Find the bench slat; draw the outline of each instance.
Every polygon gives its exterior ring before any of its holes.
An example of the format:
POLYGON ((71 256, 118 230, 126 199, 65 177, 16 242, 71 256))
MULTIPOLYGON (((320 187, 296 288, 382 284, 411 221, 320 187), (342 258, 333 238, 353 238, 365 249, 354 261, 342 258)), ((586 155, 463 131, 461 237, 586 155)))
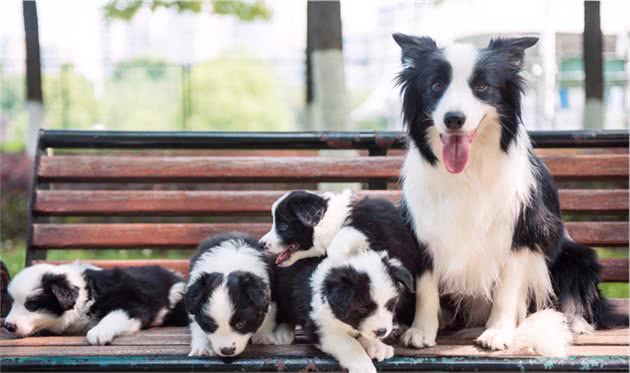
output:
MULTIPOLYGON (((122 156, 42 156, 37 175, 44 181, 69 181, 146 182, 163 180, 178 181, 272 181, 288 181, 292 180, 309 181, 365 181, 376 178, 394 180, 398 179, 403 157, 231 157, 188 157, 182 156, 172 157, 146 156, 140 157, 122 156)), ((611 155, 597 155, 548 156, 543 159, 554 176, 562 178, 603 178, 628 176, 629 156, 621 154, 611 155)))
MULTIPOLYGON (((209 224, 193 223, 133 223, 125 224, 118 223, 114 224, 34 224, 34 232, 33 247, 38 248, 135 248, 158 247, 192 247, 197 245, 201 240, 210 235, 232 231, 243 231, 259 237, 266 233, 270 227, 269 223, 213 223, 209 224)), ((625 222, 570 222, 565 225, 575 241, 586 245, 603 246, 623 246, 628 244, 628 232, 629 224, 625 222)))
MULTIPOLYGON (((85 262, 91 263, 102 268, 125 267, 131 267, 149 265, 158 265, 167 268, 186 276, 188 272, 189 261, 177 259, 164 260, 160 259, 152 259, 150 260, 85 260, 85 262)), ((603 281, 612 282, 626 282, 629 280, 628 259, 600 259, 599 261, 602 265, 602 277, 603 281)), ((58 264, 68 263, 70 261, 36 261, 33 263, 38 263, 42 262, 58 264)), ((626 307, 625 313, 627 313, 627 304, 620 304, 619 307, 626 307)))
MULTIPOLYGON (((132 215, 136 214, 167 215, 228 214, 269 214, 273 202, 282 196, 287 191, 190 191, 182 190, 160 191, 140 191, 118 190, 110 191, 62 190, 38 190, 34 210, 43 215, 132 215)), ((563 212, 614 213, 623 213, 628 211, 629 206, 628 191, 620 189, 606 190, 568 190, 564 189, 559 191, 563 212)), ((401 192, 392 191, 359 191, 360 195, 387 199, 393 202, 399 201, 401 192)))
MULTIPOLYGON (((4 357, 53 356, 128 356, 151 355, 187 355, 190 347, 186 345, 176 345, 126 346, 122 348, 116 345, 108 346, 65 346, 61 348, 57 346, 25 347, 21 346, 11 347, 0 347, 0 355, 4 357)), ((509 351, 487 352, 471 345, 440 345, 422 349, 396 348, 396 356, 420 357, 425 356, 481 356, 504 357, 534 356, 526 351, 509 351)), ((292 345, 276 345, 272 346, 250 345, 239 358, 266 356, 325 356, 312 345, 305 345, 296 344, 292 345)), ((568 347, 569 356, 596 356, 627 355, 629 346, 595 346, 591 345, 585 346, 580 345, 568 347)))
MULTIPOLYGON (((158 328, 150 329, 150 334, 147 329, 130 336, 122 336, 115 339, 112 344, 119 346, 133 346, 144 345, 148 346, 171 345, 183 345, 188 346, 190 343, 190 336, 189 329, 185 327, 168 328, 176 330, 163 333, 160 331, 167 328, 158 328)), ((55 336, 53 337, 33 337, 18 339, 4 339, 0 337, 0 347, 19 346, 23 347, 30 346, 34 347, 53 346, 90 346, 84 336, 55 336)), ((602 346, 629 345, 630 329, 612 329, 613 335, 607 331, 596 331, 592 334, 588 335, 578 335, 572 343, 575 345, 597 345, 602 346)), ((474 337, 468 335, 464 337, 460 337, 455 335, 440 335, 437 339, 437 345, 462 345, 473 344, 474 337)), ((294 343, 298 344, 306 344, 310 341, 304 337, 298 334, 299 340, 294 343)))

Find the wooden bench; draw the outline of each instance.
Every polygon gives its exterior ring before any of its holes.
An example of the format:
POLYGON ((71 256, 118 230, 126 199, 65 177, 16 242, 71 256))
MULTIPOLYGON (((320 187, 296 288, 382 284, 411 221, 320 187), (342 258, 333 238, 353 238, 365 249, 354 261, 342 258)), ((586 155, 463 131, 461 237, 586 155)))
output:
MULTIPOLYGON (((215 233, 238 230, 260 235, 269 229, 271 203, 287 190, 297 188, 311 189, 335 187, 338 183, 353 183, 365 194, 397 201, 400 197, 397 182, 403 157, 404 137, 400 132, 321 133, 178 133, 41 131, 34 169, 27 250, 27 264, 47 261, 49 250, 102 249, 147 250, 164 258, 147 260, 89 260, 102 267, 159 264, 183 273, 187 271, 187 257, 202 238, 215 233)), ((37 337, 15 340, 3 334, 0 340, 0 364, 4 371, 35 370, 85 371, 90 370, 205 370, 214 371, 339 370, 337 363, 317 350, 300 336, 297 344, 286 346, 252 346, 239 358, 227 361, 216 358, 187 358, 189 336, 186 328, 156 328, 118 339, 110 346, 88 346, 83 337, 37 337)), ((562 207, 570 234, 576 241, 596 247, 628 251, 628 131, 580 131, 576 132, 531 132, 536 148, 559 184, 562 207)), ((531 356, 526 351, 486 352, 472 345, 472 340, 461 340, 448 335, 441 336, 436 347, 421 350, 397 348, 395 357, 377 365, 380 370, 619 370, 628 371, 629 331, 621 328, 578 337, 566 360, 531 356)), ((628 259, 603 259, 603 281, 628 283, 628 259)), ((627 299, 615 299, 614 304, 620 312, 628 312, 627 299)))

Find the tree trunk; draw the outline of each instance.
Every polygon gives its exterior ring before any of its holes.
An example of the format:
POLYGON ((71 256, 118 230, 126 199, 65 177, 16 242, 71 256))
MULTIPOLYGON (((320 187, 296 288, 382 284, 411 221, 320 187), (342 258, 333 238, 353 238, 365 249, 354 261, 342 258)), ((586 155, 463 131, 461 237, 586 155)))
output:
POLYGON ((43 119, 43 102, 41 72, 41 67, 39 37, 37 10, 35 1, 23 0, 23 13, 25 33, 26 57, 26 88, 28 119, 28 127, 26 137, 26 150, 28 155, 32 157, 35 156, 38 130, 41 126, 43 119))
POLYGON ((600 24, 600 1, 586 1, 584 3, 584 22, 583 45, 583 55, 585 78, 584 84, 585 92, 584 121, 584 128, 603 128, 604 120, 603 96, 604 90, 603 65, 603 40, 600 24))
POLYGON ((338 1, 309 1, 307 5, 307 28, 306 89, 307 125, 309 129, 321 130, 325 129, 334 130, 343 130, 349 127, 342 45, 342 35, 340 5, 338 1))

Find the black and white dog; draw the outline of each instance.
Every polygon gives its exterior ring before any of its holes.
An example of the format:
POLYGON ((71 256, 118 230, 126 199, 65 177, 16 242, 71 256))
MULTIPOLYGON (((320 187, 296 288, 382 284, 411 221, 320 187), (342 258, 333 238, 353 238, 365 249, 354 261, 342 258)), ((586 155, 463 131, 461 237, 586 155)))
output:
POLYGON ((557 309, 565 315, 550 310, 534 314, 525 337, 538 353, 561 355, 570 339, 567 328, 562 326, 565 316, 574 332, 588 331, 593 326, 605 327, 611 308, 598 291, 599 269, 593 250, 572 242, 565 232, 562 221, 557 190, 546 167, 534 153, 527 132, 521 121, 521 98, 525 84, 521 74, 525 51, 537 42, 537 38, 494 39, 484 49, 462 44, 439 48, 431 38, 395 34, 394 39, 402 49, 403 69, 398 76, 403 98, 403 114, 410 140, 402 173, 404 208, 424 254, 430 258, 417 288, 418 304, 416 321, 403 337, 404 343, 417 347, 434 345, 438 326, 441 293, 450 295, 470 325, 485 326, 485 330, 477 340, 480 345, 495 351, 513 346, 521 325, 531 310, 557 309))
POLYGON ((380 341, 390 334, 393 328, 394 314, 403 288, 411 292, 413 288, 413 277, 398 260, 388 258, 385 252, 362 251, 346 257, 305 258, 287 268, 279 268, 276 272, 275 289, 278 305, 278 320, 284 323, 302 326, 306 334, 312 337, 320 349, 336 358, 342 367, 348 369, 350 373, 364 373, 377 372, 371 359, 381 361, 394 355, 394 348, 380 341))
POLYGON ((257 344, 290 344, 294 337, 293 330, 283 325, 276 326, 276 306, 271 297, 271 266, 257 239, 238 233, 231 233, 211 237, 201 243, 197 252, 190 260, 190 271, 186 294, 186 304, 189 314, 191 334, 191 347, 190 356, 207 356, 218 355, 223 357, 236 356, 243 352, 250 339, 257 344))
POLYGON ((56 265, 46 264, 39 264, 28 267, 18 273, 10 284, 8 291, 13 300, 12 307, 2 326, 19 337, 31 336, 41 332, 47 332, 55 334, 70 334, 87 333, 87 339, 90 344, 109 344, 117 336, 131 334, 143 328, 166 325, 177 326, 186 325, 187 317, 183 301, 185 285, 182 278, 174 273, 163 268, 155 266, 103 269, 76 261, 71 264, 56 265))

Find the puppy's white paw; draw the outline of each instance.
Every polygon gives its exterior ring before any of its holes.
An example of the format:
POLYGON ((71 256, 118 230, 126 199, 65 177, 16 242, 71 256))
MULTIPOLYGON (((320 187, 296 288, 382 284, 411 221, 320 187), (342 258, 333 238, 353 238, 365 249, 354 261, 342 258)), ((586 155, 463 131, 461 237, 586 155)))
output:
POLYGON ((476 343, 483 347, 487 349, 494 350, 503 350, 507 349, 512 345, 514 337, 514 330, 511 328, 493 328, 491 327, 484 331, 481 336, 476 339, 476 343))
POLYGON ((365 348, 368 355, 372 359, 374 359, 380 362, 386 359, 390 358, 394 356, 394 348, 378 340, 371 340, 366 344, 365 348))
POLYGON ((274 332, 275 344, 282 345, 287 345, 293 343, 295 337, 294 328, 287 324, 279 324, 274 332))
POLYGON ((422 348, 434 346, 436 345, 436 341, 437 329, 428 331, 418 328, 410 327, 401 337, 401 343, 406 346, 418 348, 422 348))
POLYGON ((574 318, 570 324, 570 330, 575 334, 582 335, 591 334, 594 330, 593 326, 588 323, 584 318, 578 316, 574 318))
POLYGON ((191 352, 187 355, 191 357, 200 356, 213 356, 214 352, 206 345, 194 345, 196 346, 191 346, 191 352))
POLYGON ((252 344, 263 345, 268 345, 275 344, 275 337, 273 332, 260 332, 262 333, 257 333, 253 335, 252 334, 251 340, 252 344))
POLYGON ((378 373, 374 365, 371 360, 365 359, 357 359, 357 361, 344 367, 348 369, 348 373, 378 373))
POLYGON ((103 345, 110 344, 113 340, 115 336, 113 331, 110 328, 96 326, 89 330, 86 336, 89 344, 94 345, 103 345))

